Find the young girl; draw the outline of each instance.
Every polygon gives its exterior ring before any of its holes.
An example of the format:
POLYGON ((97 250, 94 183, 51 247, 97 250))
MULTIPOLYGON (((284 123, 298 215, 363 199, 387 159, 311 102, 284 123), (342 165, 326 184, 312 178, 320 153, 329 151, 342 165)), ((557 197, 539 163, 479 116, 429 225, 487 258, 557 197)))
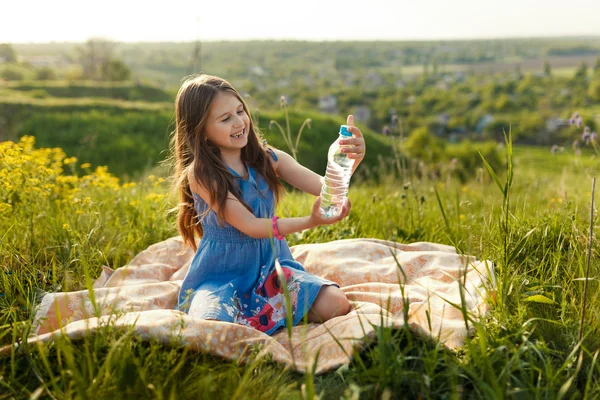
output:
MULTIPOLYGON (((278 178, 301 190, 319 197, 321 188, 321 176, 302 166, 286 153, 266 145, 250 119, 247 106, 237 91, 226 81, 215 76, 201 75, 185 82, 179 90, 176 100, 176 130, 172 143, 176 164, 175 183, 181 199, 178 216, 178 228, 185 244, 193 247, 196 252, 180 290, 177 308, 195 317, 237 323, 253 327, 269 335, 285 324, 286 308, 283 289, 275 268, 276 257, 283 270, 291 299, 294 325, 301 322, 306 313, 308 322, 321 322, 350 312, 350 303, 337 283, 307 273, 299 262, 295 261, 284 238, 288 234, 340 221, 347 216, 351 205, 346 202, 339 217, 323 218, 319 213, 320 197, 315 201, 310 216, 293 218, 279 218, 273 213, 284 189, 278 178), (196 248, 195 234, 201 238, 200 245, 196 248)), ((353 125, 353 116, 347 119, 354 137, 344 140, 350 147, 348 153, 355 160, 354 170, 364 157, 365 143, 361 131, 353 125)))

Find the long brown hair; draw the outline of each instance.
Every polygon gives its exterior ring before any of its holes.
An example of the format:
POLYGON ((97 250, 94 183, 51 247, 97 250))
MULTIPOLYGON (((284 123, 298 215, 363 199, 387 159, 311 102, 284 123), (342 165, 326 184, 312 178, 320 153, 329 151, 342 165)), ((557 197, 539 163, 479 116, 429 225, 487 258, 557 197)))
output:
MULTIPOLYGON (((209 191, 211 203, 219 206, 218 218, 221 224, 224 220, 224 210, 228 192, 232 193, 246 208, 252 212, 251 208, 242 200, 237 183, 220 156, 220 149, 205 138, 205 128, 211 104, 218 92, 229 92, 235 95, 242 104, 245 112, 250 116, 247 105, 240 95, 229 82, 219 77, 208 75, 199 75, 186 80, 180 88, 175 101, 176 113, 176 128, 171 140, 171 156, 175 162, 175 169, 173 179, 174 188, 179 194, 178 214, 177 218, 178 230, 185 244, 197 250, 195 235, 203 237, 203 230, 198 217, 203 218, 208 214, 210 208, 201 216, 197 216, 188 178, 188 167, 193 164, 193 176, 209 191)), ((275 202, 279 201, 284 191, 283 185, 279 181, 262 144, 262 135, 254 126, 250 117, 247 145, 241 150, 241 158, 245 165, 250 165, 263 176, 275 195, 275 202)))

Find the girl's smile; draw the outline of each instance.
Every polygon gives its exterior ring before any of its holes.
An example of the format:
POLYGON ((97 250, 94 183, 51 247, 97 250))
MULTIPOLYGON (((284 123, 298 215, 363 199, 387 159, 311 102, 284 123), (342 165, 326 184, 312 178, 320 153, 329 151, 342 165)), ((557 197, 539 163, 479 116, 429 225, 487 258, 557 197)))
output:
POLYGON ((231 135, 232 138, 237 139, 243 139, 245 136, 246 138, 247 130, 245 127, 243 130, 237 133, 231 135))

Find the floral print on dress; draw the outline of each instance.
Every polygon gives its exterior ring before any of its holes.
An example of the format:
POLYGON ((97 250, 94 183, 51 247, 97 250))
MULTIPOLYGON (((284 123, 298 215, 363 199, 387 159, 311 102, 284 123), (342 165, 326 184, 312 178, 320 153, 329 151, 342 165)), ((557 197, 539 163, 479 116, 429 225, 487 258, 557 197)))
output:
MULTIPOLYGON (((234 292, 230 304, 225 304, 226 311, 232 317, 234 322, 260 330, 262 332, 266 332, 270 330, 280 321, 285 321, 287 311, 284 291, 276 270, 273 270, 264 281, 262 285, 255 290, 255 296, 240 296, 237 291, 234 292), (257 307, 253 307, 244 298, 252 299, 256 302, 263 303, 257 307), (234 306, 229 305, 233 302, 234 306)), ((291 269, 283 267, 282 268, 288 287, 288 292, 290 296, 292 314, 296 315, 298 294, 300 290, 300 283, 291 269)))

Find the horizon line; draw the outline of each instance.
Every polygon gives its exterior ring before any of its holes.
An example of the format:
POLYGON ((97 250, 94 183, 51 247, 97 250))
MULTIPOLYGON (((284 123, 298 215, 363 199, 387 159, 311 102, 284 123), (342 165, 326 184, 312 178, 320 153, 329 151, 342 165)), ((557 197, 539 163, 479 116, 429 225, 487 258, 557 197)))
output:
POLYGON ((464 37, 444 38, 395 38, 354 38, 350 39, 336 38, 261 38, 236 39, 228 38, 199 40, 195 39, 179 40, 151 40, 147 41, 133 40, 119 40, 102 35, 91 36, 83 41, 73 40, 18 41, 1 41, 0 43, 14 44, 18 45, 41 44, 81 44, 91 39, 101 39, 117 43, 138 44, 176 43, 180 44, 185 43, 194 43, 199 42, 203 43, 244 42, 313 42, 317 43, 324 42, 429 42, 454 42, 467 41, 522 40, 539 39, 537 40, 576 39, 600 39, 600 33, 596 34, 579 34, 557 35, 537 35, 515 36, 464 37))

